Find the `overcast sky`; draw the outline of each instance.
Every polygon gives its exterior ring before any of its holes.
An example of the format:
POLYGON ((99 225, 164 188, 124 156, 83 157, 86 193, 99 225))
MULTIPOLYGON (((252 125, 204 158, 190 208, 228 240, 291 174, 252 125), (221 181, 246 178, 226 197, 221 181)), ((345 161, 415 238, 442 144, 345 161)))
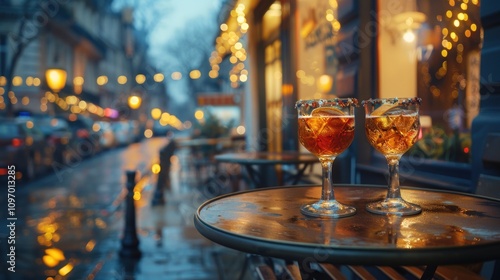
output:
MULTIPOLYGON (((208 20, 218 13, 220 9, 221 0, 172 0, 168 1, 160 0, 117 0, 113 3, 114 9, 120 9, 126 6, 130 6, 134 7, 134 17, 136 17, 139 24, 143 23, 150 31, 149 39, 150 51, 149 53, 153 55, 152 63, 157 63, 156 67, 166 63, 161 60, 166 58, 160 55, 169 41, 175 40, 174 35, 187 25, 193 22, 194 19, 202 20, 206 18, 208 20)), ((186 96, 175 91, 182 91, 184 87, 182 82, 170 82, 169 75, 171 74, 165 72, 169 95, 174 98, 176 102, 181 103, 186 101, 186 96), (175 83, 178 87, 171 87, 175 83)))

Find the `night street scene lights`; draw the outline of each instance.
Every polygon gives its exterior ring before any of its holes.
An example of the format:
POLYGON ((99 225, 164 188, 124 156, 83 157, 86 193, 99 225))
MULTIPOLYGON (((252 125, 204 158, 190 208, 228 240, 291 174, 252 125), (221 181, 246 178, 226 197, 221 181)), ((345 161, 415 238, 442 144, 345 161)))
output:
POLYGON ((52 69, 47 69, 45 73, 47 85, 55 94, 59 93, 65 86, 67 77, 67 73, 64 69, 58 68, 50 68, 52 69))

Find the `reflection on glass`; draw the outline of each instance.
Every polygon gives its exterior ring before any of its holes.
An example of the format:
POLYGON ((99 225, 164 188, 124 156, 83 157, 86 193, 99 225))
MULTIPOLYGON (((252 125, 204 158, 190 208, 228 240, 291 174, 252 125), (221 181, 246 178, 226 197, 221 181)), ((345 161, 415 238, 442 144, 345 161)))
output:
POLYGON ((406 202, 401 196, 400 190, 399 173, 399 161, 401 157, 418 139, 420 127, 419 118, 419 106, 421 102, 420 98, 392 98, 388 99, 371 99, 363 102, 366 115, 365 126, 365 130, 368 141, 374 148, 385 156, 387 160, 389 169, 389 181, 387 194, 384 200, 368 204, 366 207, 367 211, 377 214, 385 214, 390 213, 394 214, 407 215, 417 214, 421 212, 421 208, 417 205, 406 202))
POLYGON ((353 207, 344 205, 336 201, 333 188, 332 173, 333 162, 337 156, 350 146, 354 137, 354 109, 357 105, 357 99, 323 99, 301 100, 297 101, 295 106, 298 111, 298 134, 300 143, 308 150, 319 158, 322 168, 322 192, 320 200, 310 204, 302 205, 301 212, 306 215, 320 217, 329 217, 336 218, 354 215, 357 210, 353 207))

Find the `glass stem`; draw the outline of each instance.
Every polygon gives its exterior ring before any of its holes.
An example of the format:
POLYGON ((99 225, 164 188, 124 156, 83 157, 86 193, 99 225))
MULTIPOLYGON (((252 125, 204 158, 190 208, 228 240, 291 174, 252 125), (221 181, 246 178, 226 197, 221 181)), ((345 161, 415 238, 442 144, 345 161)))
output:
POLYGON ((387 159, 388 163, 389 177, 389 182, 388 187, 387 198, 400 198, 401 196, 400 190, 399 171, 399 158, 390 158, 392 159, 387 159))
POLYGON ((320 158, 320 160, 322 167, 322 178, 323 176, 322 185, 322 189, 321 200, 325 200, 326 201, 331 200, 335 200, 334 192, 333 187, 333 170, 332 172, 334 158, 320 158))

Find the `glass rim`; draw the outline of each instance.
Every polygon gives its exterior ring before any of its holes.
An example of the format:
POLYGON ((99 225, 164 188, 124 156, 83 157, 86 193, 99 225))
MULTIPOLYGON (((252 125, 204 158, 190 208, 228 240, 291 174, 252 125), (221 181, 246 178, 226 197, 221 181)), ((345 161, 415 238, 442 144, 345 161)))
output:
POLYGON ((413 105, 421 105, 422 101, 422 98, 418 97, 405 97, 403 98, 395 97, 393 98, 371 98, 367 100, 363 100, 361 103, 362 106, 371 105, 373 106, 377 104, 388 104, 386 103, 393 104, 397 104, 406 106, 413 105))
POLYGON ((352 106, 357 107, 359 106, 359 101, 355 98, 329 98, 331 99, 324 98, 321 98, 317 99, 303 99, 297 100, 295 104, 295 108, 299 108, 303 106, 315 108, 317 107, 321 107, 326 104, 335 106, 344 107, 348 107, 352 106))

